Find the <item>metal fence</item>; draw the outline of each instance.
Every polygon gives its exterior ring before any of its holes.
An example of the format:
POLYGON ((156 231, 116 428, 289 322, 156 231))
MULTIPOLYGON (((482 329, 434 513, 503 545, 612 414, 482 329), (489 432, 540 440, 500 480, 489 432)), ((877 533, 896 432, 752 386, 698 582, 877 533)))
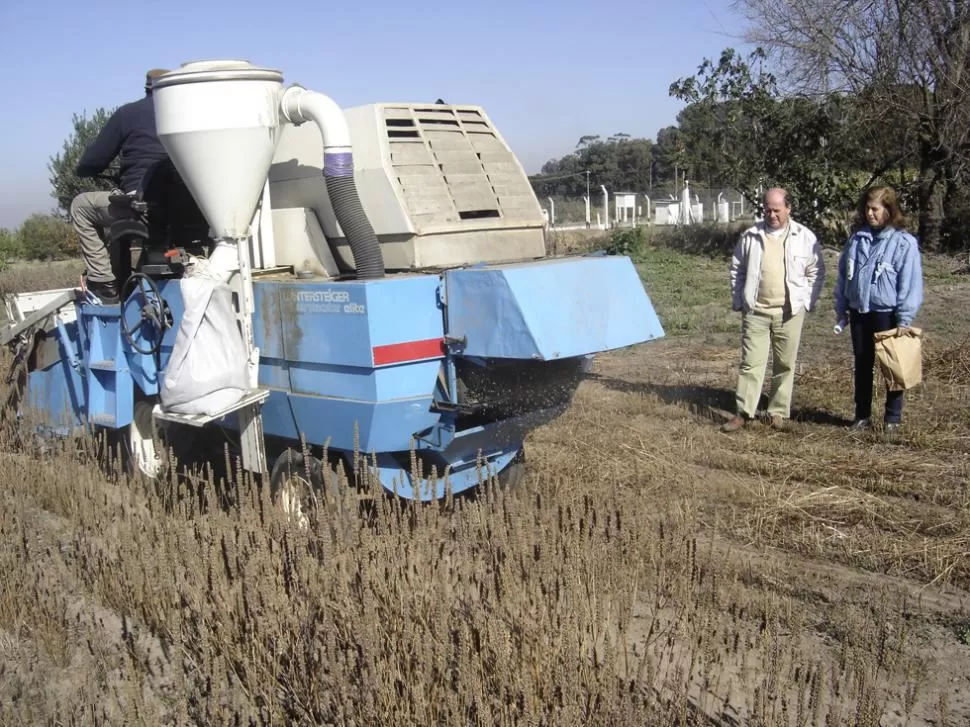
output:
POLYGON ((592 193, 588 206, 585 197, 538 197, 550 227, 558 229, 581 229, 587 227, 601 229, 647 225, 731 223, 738 220, 753 219, 757 211, 735 189, 699 187, 687 184, 686 195, 689 203, 685 205, 685 191, 683 187, 676 196, 669 190, 656 190, 652 196, 649 192, 634 192, 621 189, 592 193))

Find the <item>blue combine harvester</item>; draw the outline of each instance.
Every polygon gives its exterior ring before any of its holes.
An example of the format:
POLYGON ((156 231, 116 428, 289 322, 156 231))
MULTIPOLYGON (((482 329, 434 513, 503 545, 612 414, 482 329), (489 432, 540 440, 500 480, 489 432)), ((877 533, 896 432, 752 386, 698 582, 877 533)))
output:
POLYGON ((200 441, 199 430, 221 429, 238 442, 245 469, 269 473, 275 494, 289 511, 298 510, 303 499, 294 487, 321 487, 320 461, 301 456, 302 442, 361 466, 355 452, 365 456, 387 490, 425 501, 473 487, 489 474, 507 476, 516 469, 527 432, 563 413, 594 354, 662 337, 663 329, 629 258, 603 255, 547 258, 541 210, 522 168, 481 107, 378 103, 343 111, 325 96, 294 86, 284 89, 280 73, 237 60, 191 63, 154 81, 158 133, 170 156, 142 198, 130 200, 138 220, 119 222, 110 230, 121 254, 122 305, 103 305, 86 290, 68 289, 6 296, 9 324, 2 335, 27 364, 22 411, 33 410, 48 432, 64 435, 96 429, 120 434, 135 466, 151 476, 159 470, 158 446, 200 441))

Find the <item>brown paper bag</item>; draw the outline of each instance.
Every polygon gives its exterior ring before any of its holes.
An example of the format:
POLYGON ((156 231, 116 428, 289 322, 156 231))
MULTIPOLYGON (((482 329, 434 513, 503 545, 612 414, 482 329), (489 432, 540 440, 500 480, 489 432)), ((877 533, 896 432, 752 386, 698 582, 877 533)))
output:
POLYGON ((921 338, 922 329, 910 327, 904 335, 899 336, 896 328, 874 334, 876 358, 889 391, 900 391, 909 389, 922 382, 921 338))

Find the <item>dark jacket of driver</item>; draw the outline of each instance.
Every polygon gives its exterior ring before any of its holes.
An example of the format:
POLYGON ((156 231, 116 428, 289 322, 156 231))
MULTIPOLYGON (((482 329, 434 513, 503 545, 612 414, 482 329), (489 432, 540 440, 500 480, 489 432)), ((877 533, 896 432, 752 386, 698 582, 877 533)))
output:
POLYGON ((158 162, 167 158, 167 154, 157 136, 153 100, 150 94, 141 99, 121 106, 111 116, 96 139, 86 149, 76 167, 77 177, 89 177, 102 173, 116 156, 120 156, 120 183, 122 191, 129 193, 140 191, 146 173, 158 162))

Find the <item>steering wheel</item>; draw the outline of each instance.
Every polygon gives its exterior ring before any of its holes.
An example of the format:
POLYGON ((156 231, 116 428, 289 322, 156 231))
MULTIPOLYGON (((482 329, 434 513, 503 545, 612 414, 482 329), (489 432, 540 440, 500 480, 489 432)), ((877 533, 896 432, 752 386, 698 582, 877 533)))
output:
POLYGON ((160 348, 165 330, 172 326, 172 316, 167 304, 162 297, 156 283, 145 274, 136 272, 131 274, 125 282, 119 293, 122 304, 122 313, 120 317, 120 326, 122 334, 133 350, 143 355, 154 355, 160 348), (150 322, 153 328, 157 331, 157 335, 152 337, 153 343, 148 349, 139 348, 133 340, 132 331, 129 327, 124 308, 129 294, 129 289, 136 280, 144 283, 137 286, 141 301, 140 314, 140 322, 150 322))

